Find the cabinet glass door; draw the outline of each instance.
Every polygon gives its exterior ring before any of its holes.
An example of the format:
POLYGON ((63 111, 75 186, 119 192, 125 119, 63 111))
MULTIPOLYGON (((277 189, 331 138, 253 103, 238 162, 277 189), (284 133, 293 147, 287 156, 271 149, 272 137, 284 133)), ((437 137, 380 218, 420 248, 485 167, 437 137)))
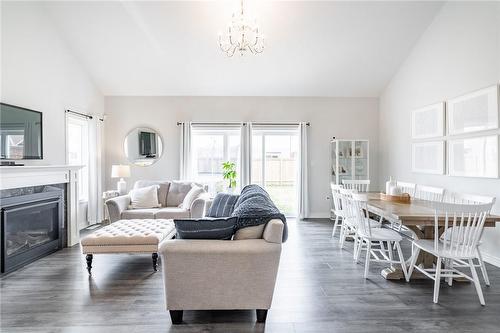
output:
POLYGON ((339 184, 342 184, 342 180, 347 179, 352 179, 353 175, 352 172, 352 141, 339 141, 338 162, 339 184))
POLYGON ((354 141, 354 150, 353 155, 355 168, 354 172, 355 176, 354 179, 369 179, 368 174, 368 141, 354 141))

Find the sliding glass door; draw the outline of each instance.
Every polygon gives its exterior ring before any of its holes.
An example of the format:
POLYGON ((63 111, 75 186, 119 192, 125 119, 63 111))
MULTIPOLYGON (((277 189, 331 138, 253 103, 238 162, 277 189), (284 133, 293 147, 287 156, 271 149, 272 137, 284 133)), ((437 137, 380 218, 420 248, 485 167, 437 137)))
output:
POLYGON ((297 216, 298 210, 298 190, 299 156, 300 149, 299 140, 299 132, 297 127, 283 126, 255 126, 252 132, 252 142, 251 182, 259 185, 266 189, 270 196, 281 212, 288 216, 297 216))

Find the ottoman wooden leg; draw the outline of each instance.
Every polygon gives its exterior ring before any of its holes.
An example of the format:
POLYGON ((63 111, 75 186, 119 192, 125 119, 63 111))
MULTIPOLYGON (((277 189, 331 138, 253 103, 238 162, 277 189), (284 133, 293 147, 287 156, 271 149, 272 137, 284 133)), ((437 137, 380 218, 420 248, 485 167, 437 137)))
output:
POLYGON ((86 257, 87 266, 88 274, 91 275, 92 264, 93 256, 92 254, 87 254, 86 257))
POLYGON ((175 325, 180 324, 182 323, 183 313, 183 311, 181 310, 171 310, 169 311, 172 323, 173 324, 175 325))
POLYGON ((153 268, 155 272, 156 270, 157 272, 157 265, 158 257, 158 253, 152 253, 153 268))

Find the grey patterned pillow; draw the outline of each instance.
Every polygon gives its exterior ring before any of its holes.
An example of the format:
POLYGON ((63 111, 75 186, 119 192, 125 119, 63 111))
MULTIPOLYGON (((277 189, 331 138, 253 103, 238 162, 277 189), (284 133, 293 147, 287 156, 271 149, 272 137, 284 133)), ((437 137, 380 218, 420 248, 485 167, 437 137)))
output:
POLYGON ((212 204, 207 214, 208 217, 226 217, 231 216, 235 205, 240 195, 236 195, 224 193, 218 193, 214 199, 212 204))
POLYGON ((207 239, 230 240, 234 233, 234 229, 237 219, 236 217, 229 217, 225 218, 214 218, 192 219, 174 219, 174 221, 177 233, 176 238, 179 239, 207 239))

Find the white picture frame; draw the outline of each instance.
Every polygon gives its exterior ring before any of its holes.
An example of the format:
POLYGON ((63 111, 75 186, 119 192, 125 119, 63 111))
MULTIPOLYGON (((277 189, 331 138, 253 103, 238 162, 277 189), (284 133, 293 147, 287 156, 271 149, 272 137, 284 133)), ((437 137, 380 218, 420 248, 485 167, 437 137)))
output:
POLYGON ((494 85, 471 93, 466 94, 448 101, 446 106, 447 112, 447 126, 449 135, 455 135, 497 129, 499 125, 499 96, 498 85, 494 85))
POLYGON ((498 178, 499 150, 499 142, 498 135, 489 135, 487 136, 481 136, 452 139, 448 140, 448 160, 449 166, 448 175, 453 176, 488 178, 498 178))
POLYGON ((444 136, 445 130, 444 131, 445 104, 444 102, 440 102, 412 111, 412 139, 423 139, 440 137, 444 136))
POLYGON ((412 144, 412 172, 417 173, 435 174, 442 175, 445 173, 445 140, 440 140, 438 141, 416 142, 412 144))

